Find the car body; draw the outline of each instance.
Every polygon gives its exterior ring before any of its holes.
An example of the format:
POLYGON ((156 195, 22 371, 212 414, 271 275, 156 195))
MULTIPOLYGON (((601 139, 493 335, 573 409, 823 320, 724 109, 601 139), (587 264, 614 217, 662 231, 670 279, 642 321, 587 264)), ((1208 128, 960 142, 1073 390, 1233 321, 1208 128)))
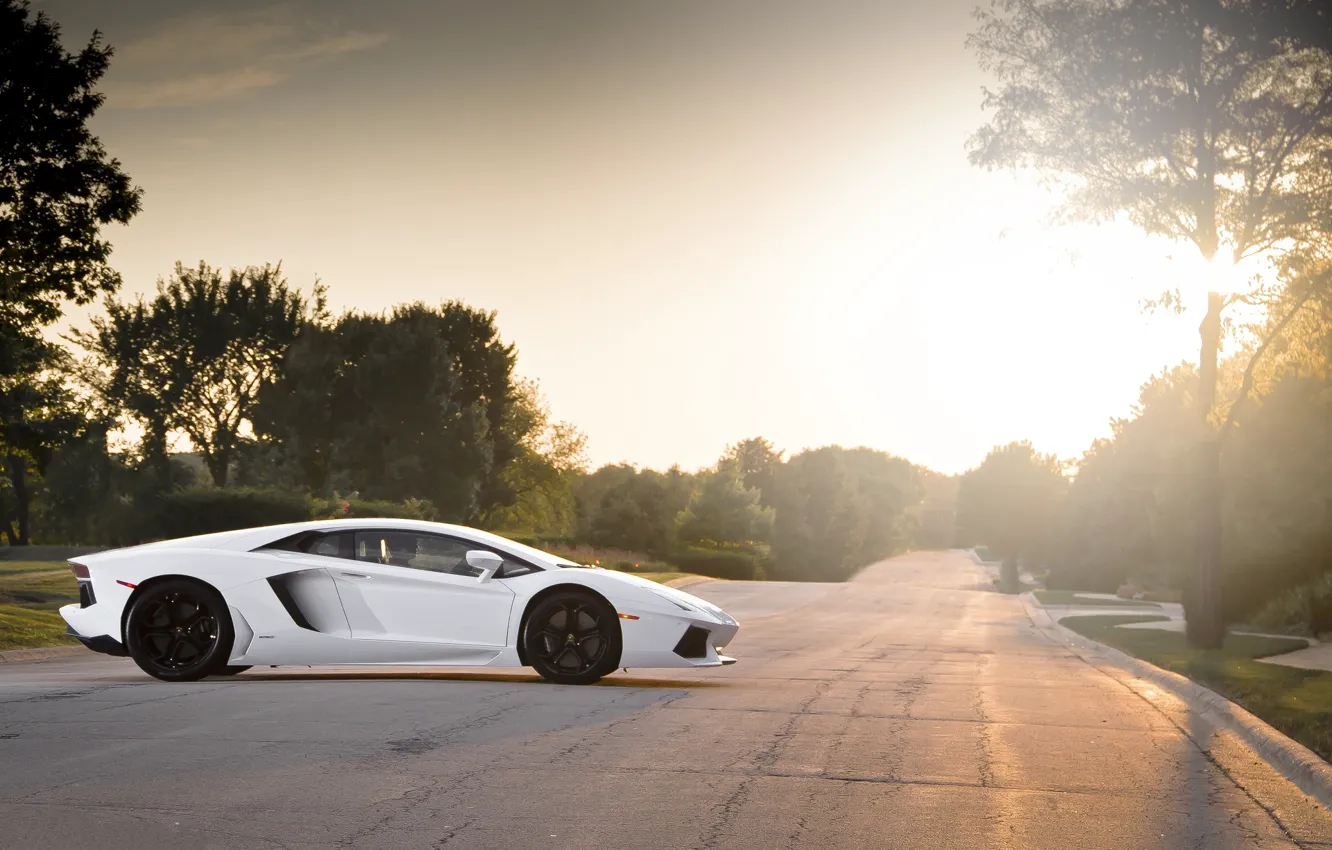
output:
MULTIPOLYGON (((615 656, 598 661, 604 673, 616 668, 721 666, 734 661, 719 652, 737 633, 738 623, 718 607, 699 598, 631 574, 584 566, 484 531, 454 525, 401 519, 341 519, 261 527, 158 542, 73 558, 70 563, 80 583, 80 603, 60 608, 71 634, 95 651, 137 657, 131 627, 149 615, 134 615, 136 597, 170 579, 219 595, 226 609, 213 612, 214 620, 230 621, 230 647, 213 663, 236 669, 257 665, 402 665, 516 667, 531 665, 524 631, 534 607, 555 593, 588 604, 615 656), (614 630, 598 613, 613 610, 614 630)), ((551 631, 563 632, 557 613, 551 631)), ((590 621, 575 611, 565 617, 590 621)))

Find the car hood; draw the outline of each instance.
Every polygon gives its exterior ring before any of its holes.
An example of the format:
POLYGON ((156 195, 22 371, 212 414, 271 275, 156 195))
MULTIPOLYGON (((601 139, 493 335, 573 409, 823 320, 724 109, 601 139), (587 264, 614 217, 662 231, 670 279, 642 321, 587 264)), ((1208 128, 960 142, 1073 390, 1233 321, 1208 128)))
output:
POLYGON ((678 589, 631 574, 613 570, 600 570, 605 574, 619 581, 656 594, 684 605, 708 613, 725 623, 734 624, 737 622, 721 608, 706 600, 678 589))

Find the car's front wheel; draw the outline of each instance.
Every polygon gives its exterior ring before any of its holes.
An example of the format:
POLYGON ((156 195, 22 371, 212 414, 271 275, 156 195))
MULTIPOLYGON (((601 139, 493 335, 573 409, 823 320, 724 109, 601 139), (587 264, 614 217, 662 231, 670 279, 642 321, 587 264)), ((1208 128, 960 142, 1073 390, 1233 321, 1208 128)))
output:
POLYGON ((622 640, 616 612, 603 599, 582 591, 560 591, 540 601, 528 618, 524 634, 524 648, 528 663, 547 680, 562 684, 593 684, 616 668, 621 654, 622 640))
POLYGON ((149 586, 135 599, 126 618, 126 648, 137 665, 148 674, 161 680, 175 682, 195 681, 222 670, 230 653, 234 635, 228 609, 220 593, 203 583, 186 579, 171 579, 149 586))

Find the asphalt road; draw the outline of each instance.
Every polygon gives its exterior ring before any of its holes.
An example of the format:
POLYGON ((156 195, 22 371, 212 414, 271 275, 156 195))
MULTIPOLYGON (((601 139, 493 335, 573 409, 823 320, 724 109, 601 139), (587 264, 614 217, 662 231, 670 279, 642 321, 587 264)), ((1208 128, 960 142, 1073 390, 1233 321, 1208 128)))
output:
POLYGON ((708 671, 621 673, 592 688, 551 686, 527 675, 427 673, 368 674, 266 671, 188 686, 150 681, 125 661, 96 657, 0 665, 0 848, 46 848, 621 848, 820 848, 1208 848, 1332 847, 1332 818, 1245 749, 1168 699, 1150 703, 1033 629, 1018 600, 980 589, 981 573, 961 555, 925 553, 874 566, 846 585, 711 583, 690 589, 728 608, 742 623, 733 667, 708 671))

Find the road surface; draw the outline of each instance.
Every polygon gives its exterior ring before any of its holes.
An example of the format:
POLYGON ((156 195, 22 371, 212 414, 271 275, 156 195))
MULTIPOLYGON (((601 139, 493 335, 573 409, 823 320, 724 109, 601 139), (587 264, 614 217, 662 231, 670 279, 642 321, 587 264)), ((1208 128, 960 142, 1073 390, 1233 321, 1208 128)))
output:
POLYGON ((983 590, 981 572, 961 555, 922 552, 872 567, 846 585, 711 583, 690 588, 728 608, 742 622, 734 667, 705 671, 620 673, 596 687, 560 687, 523 675, 404 672, 389 674, 252 671, 234 679, 175 686, 149 680, 126 661, 101 657, 0 664, 0 846, 17 848, 412 848, 625 848, 631 850, 694 848, 1061 848, 1255 848, 1332 846, 1332 818, 1239 744, 1216 737, 1207 756, 1193 743, 1211 732, 1187 710, 1155 707, 1032 628, 1018 600, 983 590))

